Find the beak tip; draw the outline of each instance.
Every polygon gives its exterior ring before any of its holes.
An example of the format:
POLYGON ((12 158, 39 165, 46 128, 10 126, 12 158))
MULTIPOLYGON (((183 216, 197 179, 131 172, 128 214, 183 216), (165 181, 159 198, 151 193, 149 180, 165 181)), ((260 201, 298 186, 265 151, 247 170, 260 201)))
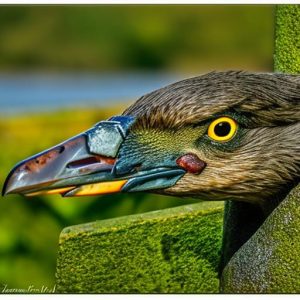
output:
POLYGON ((8 176, 5 181, 1 192, 2 197, 3 197, 11 193, 12 193, 12 189, 11 191, 8 187, 8 183, 10 176, 8 176))
POLYGON ((8 190, 4 187, 1 192, 1 196, 4 197, 10 194, 11 194, 15 193, 11 190, 8 190))
POLYGON ((20 165, 21 167, 24 163, 24 161, 21 161, 12 168, 7 176, 3 185, 3 187, 1 193, 2 196, 5 196, 9 194, 17 193, 16 191, 18 188, 19 180, 15 178, 15 173, 19 171, 20 165))
POLYGON ((2 189, 1 194, 2 197, 7 196, 7 195, 15 193, 14 190, 15 189, 12 189, 8 188, 7 184, 5 183, 2 189))

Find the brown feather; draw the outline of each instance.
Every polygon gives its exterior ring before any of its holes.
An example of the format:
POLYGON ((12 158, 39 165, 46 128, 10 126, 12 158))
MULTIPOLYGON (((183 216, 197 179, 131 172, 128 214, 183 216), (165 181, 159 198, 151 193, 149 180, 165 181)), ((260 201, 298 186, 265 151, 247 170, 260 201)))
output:
POLYGON ((124 114, 138 117, 137 125, 146 128, 152 127, 165 128, 180 127, 190 124, 198 123, 207 119, 214 115, 227 110, 233 110, 248 115, 254 126, 275 126, 282 123, 288 124, 289 123, 298 122, 300 118, 300 76, 281 74, 259 74, 237 71, 229 71, 227 72, 214 72, 204 75, 184 80, 170 85, 145 95, 139 99, 124 112, 124 114))
POLYGON ((189 149, 200 157, 208 165, 200 175, 188 174, 178 181, 176 185, 164 191, 164 193, 186 196, 195 196, 203 199, 222 200, 232 199, 262 204, 283 194, 294 185, 299 182, 300 174, 300 76, 281 74, 257 74, 245 72, 230 71, 228 72, 214 72, 175 83, 148 94, 142 97, 125 111, 124 114, 136 116, 138 121, 132 130, 141 132, 153 129, 158 133, 166 129, 173 129, 171 141, 176 141, 176 130, 211 119, 217 115, 230 111, 246 117, 249 123, 245 135, 238 141, 239 145, 231 151, 223 151, 214 147, 189 149))

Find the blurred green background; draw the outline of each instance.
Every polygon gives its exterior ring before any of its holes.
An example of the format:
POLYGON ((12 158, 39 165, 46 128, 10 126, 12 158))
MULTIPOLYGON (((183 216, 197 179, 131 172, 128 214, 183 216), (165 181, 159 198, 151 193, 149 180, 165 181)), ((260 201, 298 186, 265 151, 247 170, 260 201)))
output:
MULTIPOLYGON (((98 106, 85 101, 84 92, 80 104, 72 105, 72 98, 67 106, 60 105, 60 95, 53 95, 56 105, 50 107, 48 101, 31 100, 35 110, 25 109, 28 105, 21 92, 16 100, 7 100, 10 92, 20 90, 26 83, 26 77, 33 74, 37 77, 47 74, 58 78, 63 74, 96 74, 99 82, 108 75, 113 88, 114 76, 127 78, 127 74, 134 74, 132 88, 135 89, 134 78, 144 78, 145 83, 165 74, 169 78, 184 78, 213 70, 240 69, 254 71, 272 71, 274 6, 223 6, 198 5, 194 6, 131 6, 82 6, 0 6, 0 180, 1 188, 8 172, 18 161, 38 152, 88 128, 100 120, 121 112, 133 100, 130 96, 110 101, 101 100, 98 106)), ((135 195, 114 195, 98 197, 65 199, 58 196, 37 197, 28 199, 15 195, 0 198, 0 283, 8 288, 27 288, 31 285, 38 287, 54 285, 58 236, 63 227, 84 222, 159 209, 199 201, 191 199, 180 199, 140 193, 135 195)), ((29 95, 39 89, 39 82, 29 87, 29 95)), ((50 94, 54 87, 50 85, 45 93, 50 94)), ((137 92, 141 88, 137 82, 137 92)))

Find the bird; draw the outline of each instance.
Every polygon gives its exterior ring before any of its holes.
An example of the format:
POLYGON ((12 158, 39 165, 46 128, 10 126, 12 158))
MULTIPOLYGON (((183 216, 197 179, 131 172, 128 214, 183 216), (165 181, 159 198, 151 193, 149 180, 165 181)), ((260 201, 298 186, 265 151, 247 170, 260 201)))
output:
POLYGON ((130 106, 119 116, 115 116, 106 121, 101 121, 89 130, 21 162, 14 167, 8 176, 4 185, 3 194, 18 193, 29 196, 58 193, 66 197, 123 192, 136 192, 141 191, 185 197, 192 197, 207 201, 218 200, 236 204, 240 207, 245 208, 240 227, 243 237, 235 239, 234 244, 223 259, 223 266, 278 205, 289 191, 299 183, 300 173, 300 76, 277 73, 257 73, 242 71, 215 71, 203 75, 182 80, 146 94, 130 106))

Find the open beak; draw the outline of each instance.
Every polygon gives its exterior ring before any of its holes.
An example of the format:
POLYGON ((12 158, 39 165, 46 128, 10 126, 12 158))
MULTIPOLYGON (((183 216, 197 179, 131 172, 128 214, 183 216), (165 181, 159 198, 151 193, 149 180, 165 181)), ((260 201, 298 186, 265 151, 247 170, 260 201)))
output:
POLYGON ((129 172, 121 175, 116 172, 116 164, 121 161, 118 157, 119 151, 128 133, 129 129, 134 122, 134 118, 129 116, 117 116, 106 121, 98 122, 93 128, 43 152, 29 158, 16 165, 9 174, 5 182, 2 193, 4 195, 14 193, 22 194, 28 196, 33 196, 43 194, 60 194, 64 196, 76 196, 95 195, 120 192, 125 192, 162 189, 172 186, 184 175, 186 171, 176 165, 169 167, 155 166, 151 169, 129 172))

